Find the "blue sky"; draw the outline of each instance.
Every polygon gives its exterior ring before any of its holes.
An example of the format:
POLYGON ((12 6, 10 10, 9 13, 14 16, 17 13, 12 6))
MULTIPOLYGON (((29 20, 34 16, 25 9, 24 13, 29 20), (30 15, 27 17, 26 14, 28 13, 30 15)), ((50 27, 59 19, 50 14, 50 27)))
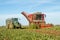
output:
POLYGON ((5 25, 5 20, 8 18, 16 18, 14 17, 21 19, 19 21, 20 23, 25 25, 29 23, 28 22, 25 17, 20 13, 23 11, 25 11, 30 14, 31 13, 39 11, 37 12, 44 12, 42 13, 46 14, 46 20, 45 18, 46 22, 46 23, 59 24, 60 24, 60 17, 59 19, 60 15, 60 0, 0 0, 0 26, 5 25))

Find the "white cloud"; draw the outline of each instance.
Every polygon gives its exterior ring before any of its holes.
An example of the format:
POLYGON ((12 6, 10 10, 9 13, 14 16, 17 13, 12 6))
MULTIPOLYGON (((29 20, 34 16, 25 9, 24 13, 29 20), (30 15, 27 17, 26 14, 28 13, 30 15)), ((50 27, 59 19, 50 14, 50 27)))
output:
POLYGON ((46 13, 46 22, 48 23, 59 24, 60 24, 60 18, 59 18, 60 16, 60 12, 50 12, 46 13))

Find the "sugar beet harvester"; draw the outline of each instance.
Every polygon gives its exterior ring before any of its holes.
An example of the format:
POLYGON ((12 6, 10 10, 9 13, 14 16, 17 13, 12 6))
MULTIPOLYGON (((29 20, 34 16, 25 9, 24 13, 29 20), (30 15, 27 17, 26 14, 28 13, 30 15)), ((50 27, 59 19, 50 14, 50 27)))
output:
POLYGON ((29 22, 30 25, 32 23, 38 25, 40 29, 41 28, 50 27, 52 27, 52 24, 46 24, 45 20, 45 16, 47 16, 41 12, 37 12, 30 14, 26 15, 28 14, 26 12, 22 12, 22 16, 23 14, 29 22))

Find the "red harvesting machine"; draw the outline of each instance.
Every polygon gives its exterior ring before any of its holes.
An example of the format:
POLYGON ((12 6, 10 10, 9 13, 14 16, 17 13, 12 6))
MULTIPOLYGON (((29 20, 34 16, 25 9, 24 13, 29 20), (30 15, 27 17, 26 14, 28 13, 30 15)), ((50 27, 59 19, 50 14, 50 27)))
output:
POLYGON ((46 15, 41 12, 36 12, 31 14, 25 13, 27 12, 22 12, 22 13, 26 18, 29 22, 29 24, 33 23, 38 25, 40 29, 41 28, 50 27, 52 27, 52 24, 46 24, 45 19, 46 15), (28 14, 28 15, 27 16, 27 14, 28 14))

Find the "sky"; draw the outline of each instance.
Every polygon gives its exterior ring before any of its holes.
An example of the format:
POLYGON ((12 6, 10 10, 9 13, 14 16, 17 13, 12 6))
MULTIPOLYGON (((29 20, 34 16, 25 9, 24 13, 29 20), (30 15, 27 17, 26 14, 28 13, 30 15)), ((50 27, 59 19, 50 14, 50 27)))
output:
POLYGON ((0 26, 5 25, 6 25, 6 19, 11 18, 18 18, 20 23, 23 25, 27 25, 29 23, 28 20, 20 13, 23 11, 27 12, 28 14, 36 12, 41 12, 45 14, 46 14, 46 18, 45 19, 46 23, 59 24, 60 24, 60 17, 59 19, 60 15, 60 0, 0 0, 0 26))

